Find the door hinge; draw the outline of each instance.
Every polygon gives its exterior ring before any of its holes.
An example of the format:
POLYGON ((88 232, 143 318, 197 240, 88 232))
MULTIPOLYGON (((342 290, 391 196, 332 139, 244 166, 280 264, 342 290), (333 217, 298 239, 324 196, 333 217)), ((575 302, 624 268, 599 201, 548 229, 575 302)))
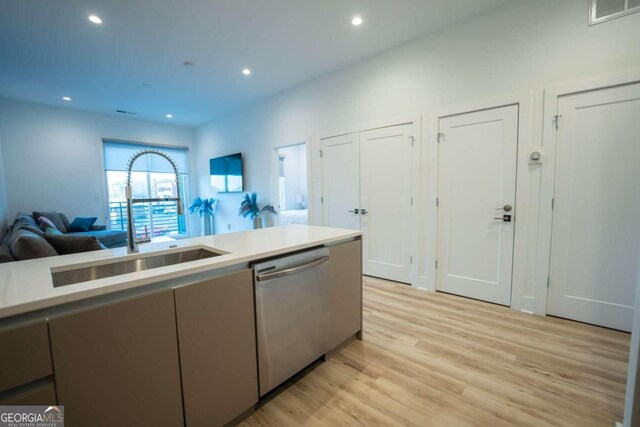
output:
POLYGON ((435 263, 435 269, 439 268, 438 267, 438 262, 436 258, 435 263))
POLYGON ((414 198, 412 196, 410 202, 411 200, 411 206, 413 206, 414 202, 414 198))
POLYGON ((550 282, 550 278, 548 275, 547 280, 547 288, 549 288, 550 282))
POLYGON ((407 137, 410 139, 412 147, 414 146, 415 142, 415 138, 416 137, 412 136, 407 137))
POLYGON ((438 133, 437 136, 437 142, 439 143, 443 141, 444 141, 445 135, 444 133, 438 133))
POLYGON ((555 204, 555 198, 552 198, 551 204, 551 208, 553 211, 555 204))
POLYGON ((321 204, 325 203, 324 202, 324 198, 325 197, 321 196, 321 204))
POLYGON ((555 128, 557 131, 559 128, 559 118, 563 116, 561 115, 556 115, 554 116, 552 121, 555 128))
POLYGON ((319 151, 319 152, 321 159, 324 155, 324 153, 322 149, 320 150, 319 151))
POLYGON ((410 256, 410 264, 414 263, 413 262, 413 258, 414 257, 410 256))
POLYGON ((436 198, 436 204, 435 202, 436 207, 439 207, 439 198, 436 198))

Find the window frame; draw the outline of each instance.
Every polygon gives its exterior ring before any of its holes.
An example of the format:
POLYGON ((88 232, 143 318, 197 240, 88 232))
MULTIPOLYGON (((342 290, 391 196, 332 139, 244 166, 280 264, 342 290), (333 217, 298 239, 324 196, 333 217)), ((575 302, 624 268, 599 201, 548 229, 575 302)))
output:
POLYGON ((618 12, 598 18, 597 17, 597 4, 598 0, 589 0, 589 9, 588 13, 590 26, 609 21, 615 19, 638 12, 640 12, 640 6, 629 8, 629 0, 624 0, 625 3, 623 11, 618 12))
MULTIPOLYGON (((179 171, 180 181, 180 192, 181 200, 184 205, 189 197, 190 176, 189 169, 191 169, 190 149, 188 146, 172 145, 168 145, 124 140, 112 138, 102 138, 103 146, 101 151, 102 157, 103 176, 105 191, 106 224, 108 229, 112 229, 110 198, 108 172, 127 172, 114 169, 107 169, 107 163, 105 145, 110 143, 123 144, 128 144, 135 147, 140 150, 145 149, 157 149, 161 151, 164 149, 184 150, 186 155, 187 171, 179 171)), ((182 216, 183 217, 184 229, 183 233, 170 235, 168 236, 177 240, 188 238, 190 235, 190 227, 185 205, 185 210, 182 216)), ((158 172, 143 171, 146 175, 147 187, 147 191, 151 192, 151 174, 158 172)), ((149 203, 149 222, 152 223, 151 213, 153 208, 149 203)), ((178 215, 178 222, 181 220, 178 215)))

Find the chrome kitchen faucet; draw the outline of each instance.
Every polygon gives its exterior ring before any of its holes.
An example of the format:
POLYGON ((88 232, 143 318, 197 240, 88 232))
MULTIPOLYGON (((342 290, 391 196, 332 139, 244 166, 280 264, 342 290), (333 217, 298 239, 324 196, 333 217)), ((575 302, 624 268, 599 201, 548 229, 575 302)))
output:
POLYGON ((139 252, 138 243, 146 243, 150 241, 149 235, 144 239, 136 240, 133 215, 133 205, 137 203, 146 203, 168 201, 176 201, 177 205, 177 215, 183 215, 183 206, 180 195, 180 190, 179 175, 176 163, 166 154, 158 150, 152 149, 143 149, 132 156, 127 165, 127 175, 125 191, 127 202, 127 253, 135 253, 139 252), (146 154, 152 154, 160 156, 166 159, 171 165, 174 171, 176 180, 176 189, 178 197, 172 198, 167 197, 161 198, 132 199, 131 176, 134 164, 137 159, 146 154))

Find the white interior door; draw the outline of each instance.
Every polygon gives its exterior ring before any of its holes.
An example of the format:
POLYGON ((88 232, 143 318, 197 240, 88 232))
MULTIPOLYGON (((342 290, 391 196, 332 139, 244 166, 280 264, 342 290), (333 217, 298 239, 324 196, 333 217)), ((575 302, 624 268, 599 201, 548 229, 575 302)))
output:
POLYGON ((408 124, 367 131, 360 134, 361 170, 361 223, 363 234, 363 270, 364 274, 406 283, 410 283, 411 246, 410 225, 412 204, 411 183, 413 140, 413 124, 408 124))
POLYGON ((640 83, 561 97, 558 101, 559 127, 557 131, 556 170, 548 299, 547 310, 550 314, 627 331, 631 330, 637 266, 640 253, 640 156, 640 83))
POLYGON ((515 105, 448 117, 440 119, 438 206, 438 237, 436 286, 437 290, 505 305, 510 305, 513 256, 514 222, 517 214, 515 203, 518 126, 518 107, 515 105), (504 215, 511 215, 511 222, 503 221, 504 215))
POLYGON ((360 207, 359 137, 357 133, 327 138, 322 140, 323 222, 326 226, 350 229, 360 229, 360 215, 357 213, 360 207))

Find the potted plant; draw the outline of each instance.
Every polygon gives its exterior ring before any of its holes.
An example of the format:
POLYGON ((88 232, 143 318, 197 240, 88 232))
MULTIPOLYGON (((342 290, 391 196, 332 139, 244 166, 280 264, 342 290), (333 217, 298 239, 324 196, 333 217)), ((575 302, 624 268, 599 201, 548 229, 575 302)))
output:
POLYGON ((274 214, 278 214, 275 209, 272 205, 267 205, 260 209, 257 203, 257 195, 255 192, 250 195, 249 194, 245 194, 239 210, 239 216, 253 220, 254 229, 258 229, 262 228, 263 224, 262 217, 262 213, 266 212, 274 214))
POLYGON ((212 219, 217 209, 217 199, 211 198, 211 199, 196 197, 188 209, 191 214, 196 213, 203 218, 204 226, 204 232, 205 236, 211 235, 213 227, 212 226, 212 219))

